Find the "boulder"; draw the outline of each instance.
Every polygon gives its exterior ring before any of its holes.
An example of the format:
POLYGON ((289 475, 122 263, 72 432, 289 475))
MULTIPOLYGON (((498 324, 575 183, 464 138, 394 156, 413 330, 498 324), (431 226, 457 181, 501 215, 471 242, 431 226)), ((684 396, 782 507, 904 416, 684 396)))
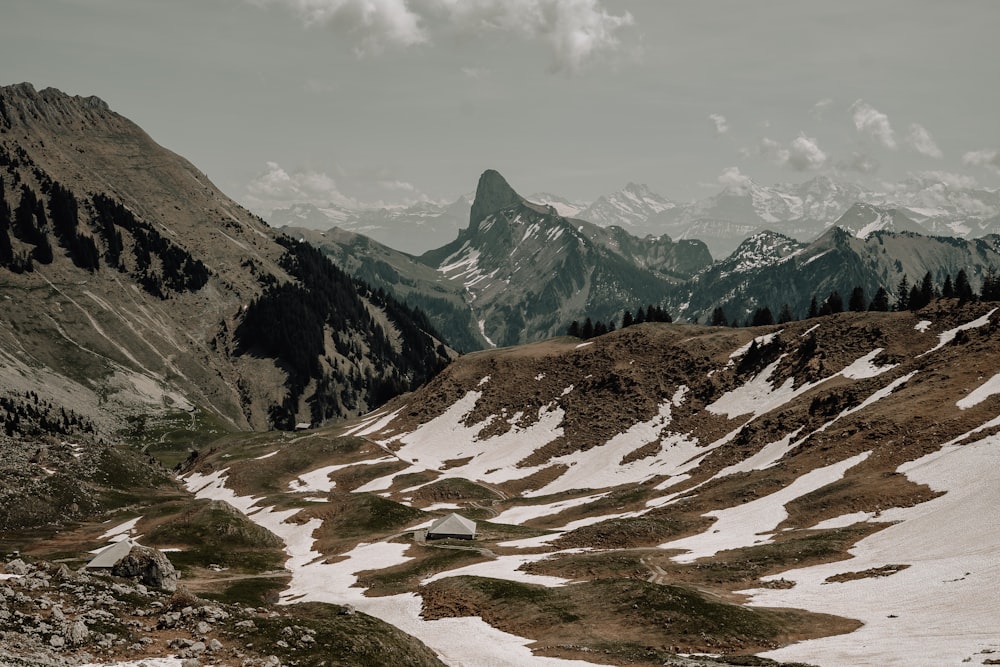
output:
POLYGON ((115 564, 111 569, 111 574, 115 576, 138 579, 142 584, 159 588, 171 592, 176 590, 179 575, 165 554, 155 549, 139 545, 134 545, 129 553, 115 564))

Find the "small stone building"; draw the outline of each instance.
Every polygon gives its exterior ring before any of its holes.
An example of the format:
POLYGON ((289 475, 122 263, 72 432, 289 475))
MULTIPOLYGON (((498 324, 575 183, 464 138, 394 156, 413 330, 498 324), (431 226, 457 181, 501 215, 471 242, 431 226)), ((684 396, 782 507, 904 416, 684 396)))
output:
POLYGON ((452 513, 433 522, 427 530, 426 539, 437 539, 450 538, 471 540, 475 538, 476 528, 475 522, 456 513, 452 513))

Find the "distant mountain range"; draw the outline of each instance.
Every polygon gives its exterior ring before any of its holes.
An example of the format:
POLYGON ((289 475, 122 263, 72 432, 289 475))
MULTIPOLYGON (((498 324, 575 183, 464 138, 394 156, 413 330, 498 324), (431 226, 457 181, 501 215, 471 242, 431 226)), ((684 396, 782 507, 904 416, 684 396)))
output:
POLYGON ((554 205, 531 202, 517 194, 499 173, 489 169, 480 177, 468 224, 449 244, 414 257, 339 229, 321 233, 293 227, 287 231, 314 243, 348 271, 374 285, 380 286, 427 313, 450 343, 463 350, 525 343, 563 333, 572 320, 589 316, 603 321, 618 318, 623 307, 636 308, 663 302, 675 288, 712 262, 705 244, 691 240, 675 242, 668 237, 639 239, 616 227, 606 228, 560 215, 554 205))
MULTIPOLYGON (((964 238, 975 238, 1000 231, 1000 191, 949 184, 946 180, 929 175, 911 178, 884 191, 871 191, 853 183, 838 182, 824 175, 800 184, 789 183, 761 186, 748 179, 707 198, 685 203, 671 201, 641 184, 629 183, 625 188, 586 204, 544 192, 527 197, 529 201, 552 206, 559 215, 591 222, 603 227, 618 226, 637 236, 669 234, 672 239, 697 239, 705 242, 714 258, 721 259, 733 251, 744 239, 762 230, 778 232, 804 242, 812 241, 847 214, 856 203, 894 210, 911 222, 897 230, 964 238)), ((326 229, 333 226, 360 233, 399 250, 419 254, 449 241, 465 223, 471 198, 464 197, 446 206, 422 203, 406 209, 349 210, 334 206, 320 209, 305 204, 273 212, 270 220, 273 225, 326 229)))
POLYGON ((975 290, 991 269, 1000 268, 1000 237, 991 234, 979 239, 932 236, 903 209, 848 202, 862 193, 819 178, 800 188, 795 196, 779 195, 751 186, 739 191, 731 189, 682 214, 642 186, 630 185, 626 196, 602 198, 590 211, 615 212, 621 225, 602 226, 559 214, 559 208, 573 206, 544 194, 538 203, 519 196, 495 170, 483 173, 470 212, 469 223, 451 242, 417 256, 399 252, 366 237, 338 229, 322 232, 290 227, 289 232, 316 245, 347 271, 427 313, 450 343, 462 351, 531 342, 563 333, 574 319, 621 323, 624 311, 650 304, 660 305, 679 320, 706 323, 718 307, 731 323, 745 323, 757 309, 769 308, 776 318, 785 305, 794 318, 805 317, 813 297, 821 302, 836 291, 845 301, 857 286, 870 301, 881 287, 894 304, 904 275, 911 286, 929 272, 938 288, 963 269, 975 290), (675 216, 674 228, 682 230, 683 216, 705 215, 689 229, 740 231, 748 235, 731 254, 714 262, 702 240, 634 235, 636 224, 626 223, 627 213, 648 214, 655 209, 658 217, 675 216), (717 221, 722 217, 749 219, 753 215, 769 217, 770 227, 786 229, 785 233, 717 221), (842 206, 848 208, 828 226, 821 218, 842 206), (807 241, 808 221, 822 233, 807 241))

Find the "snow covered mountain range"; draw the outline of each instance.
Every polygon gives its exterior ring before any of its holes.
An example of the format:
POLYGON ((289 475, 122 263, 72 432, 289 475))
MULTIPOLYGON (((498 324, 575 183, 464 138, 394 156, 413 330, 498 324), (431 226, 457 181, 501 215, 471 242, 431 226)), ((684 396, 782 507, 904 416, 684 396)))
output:
MULTIPOLYGON (((604 227, 619 226, 638 237, 670 235, 673 239, 697 239, 706 243, 714 259, 724 258, 749 236, 764 230, 782 233, 803 242, 811 241, 846 216, 856 203, 893 211, 910 221, 900 230, 969 239, 1000 232, 1000 191, 957 184, 950 179, 928 174, 914 177, 880 191, 867 190, 854 183, 840 182, 824 175, 799 184, 786 182, 764 187, 747 178, 707 198, 691 202, 674 202, 652 191, 647 185, 629 183, 621 190, 598 198, 588 205, 543 192, 526 198, 530 201, 554 207, 559 215, 584 220, 604 227)), ((324 229, 335 226, 366 235, 399 250, 418 254, 451 240, 466 223, 466 212, 471 200, 466 197, 446 207, 424 204, 401 210, 351 211, 336 207, 320 210, 306 204, 273 213, 270 222, 275 225, 324 229), (420 230, 430 234, 420 238, 420 230)))

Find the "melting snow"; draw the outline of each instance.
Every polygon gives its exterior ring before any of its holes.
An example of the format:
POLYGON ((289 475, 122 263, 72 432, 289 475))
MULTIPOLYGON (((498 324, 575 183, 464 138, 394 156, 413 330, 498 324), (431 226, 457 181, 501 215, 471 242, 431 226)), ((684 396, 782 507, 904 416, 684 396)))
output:
POLYGON ((914 330, 921 332, 926 332, 932 324, 932 322, 928 320, 923 320, 919 322, 914 326, 914 330))
POLYGON ((959 400, 956 404, 960 409, 964 410, 977 405, 991 396, 1000 393, 1000 374, 996 374, 965 397, 959 400))
POLYGON ((280 450, 275 450, 271 452, 261 456, 255 457, 255 460, 261 460, 269 458, 279 453, 280 450))
POLYGON ((730 360, 734 360, 728 365, 732 365, 733 361, 745 355, 756 342, 758 347, 764 346, 769 344, 784 331, 780 330, 775 332, 757 337, 740 347, 730 354, 730 360))
POLYGON ((281 595, 280 604, 310 601, 352 605, 361 611, 379 618, 414 636, 435 651, 446 664, 455 666, 488 665, 499 667, 518 667, 524 665, 547 667, 593 667, 593 663, 534 656, 527 647, 532 641, 495 629, 477 616, 424 621, 421 617, 421 599, 413 594, 379 597, 366 597, 363 589, 355 586, 358 572, 388 568, 411 559, 403 554, 411 545, 385 542, 359 545, 345 554, 346 558, 335 563, 326 563, 323 555, 313 550, 313 533, 321 524, 321 520, 313 519, 303 524, 286 523, 299 509, 276 511, 272 508, 255 507, 257 500, 251 497, 240 497, 224 486, 223 470, 209 475, 192 474, 184 481, 198 497, 230 499, 231 504, 244 510, 254 522, 269 529, 284 540, 289 558, 285 566, 293 574, 289 586, 281 595))
POLYGON ((353 463, 333 465, 317 469, 300 475, 295 479, 289 482, 289 489, 294 492, 320 492, 329 493, 335 486, 335 482, 329 479, 329 475, 336 471, 358 465, 372 465, 395 461, 395 457, 387 456, 382 458, 364 460, 353 463))
POLYGON ((913 481, 947 493, 915 507, 886 511, 881 518, 900 522, 862 540, 850 551, 854 559, 785 572, 769 577, 795 580, 795 587, 787 590, 754 590, 752 605, 792 607, 860 619, 865 626, 846 635, 802 642, 765 654, 780 661, 803 661, 835 667, 878 664, 888 667, 915 665, 959 665, 966 661, 986 659, 980 652, 997 649, 997 602, 1000 598, 1000 523, 996 510, 1000 500, 1000 436, 992 436, 968 445, 949 446, 897 469, 913 481), (898 563, 912 566, 890 576, 827 584, 827 577, 847 572, 856 572, 898 563))
POLYGON ((689 553, 673 556, 674 561, 687 563, 705 557, 712 556, 721 551, 771 542, 771 535, 778 525, 788 517, 785 504, 842 478, 846 471, 866 459, 872 452, 866 452, 840 462, 814 470, 801 476, 784 489, 764 497, 735 507, 708 512, 705 516, 717 517, 716 521, 704 533, 659 545, 665 549, 687 549, 689 553))
POLYGON ((787 378, 781 387, 773 388, 769 380, 785 355, 781 355, 778 359, 745 384, 728 392, 706 407, 709 412, 733 418, 740 415, 751 414, 758 417, 792 400, 816 385, 806 383, 795 390, 793 378, 787 378))
POLYGON ((97 538, 100 540, 108 540, 114 542, 119 542, 129 537, 133 533, 136 526, 143 517, 138 516, 110 529, 97 538))
POLYGON ((842 528, 851 526, 857 523, 870 521, 875 518, 875 514, 871 512, 854 512, 822 521, 811 527, 812 530, 824 530, 842 528))
POLYGON ((759 452, 745 459, 718 472, 713 478, 718 478, 733 474, 755 470, 763 470, 774 465, 796 446, 801 442, 792 440, 801 432, 801 427, 780 440, 765 445, 759 452))
MULTIPOLYGON (((517 425, 518 415, 508 420, 512 425, 506 433, 480 440, 479 434, 493 422, 494 416, 471 426, 464 425, 465 418, 474 408, 482 393, 472 391, 440 415, 400 438, 403 445, 396 453, 401 460, 414 462, 409 472, 424 470, 441 470, 443 478, 459 477, 497 483, 528 476, 539 468, 516 468, 516 464, 539 448, 561 436, 564 413, 561 408, 551 405, 540 407, 537 422, 523 428, 517 425), (468 457, 472 459, 461 466, 446 468, 446 461, 468 457)), ((363 492, 381 491, 389 488, 395 476, 409 471, 403 470, 372 481, 356 490, 363 492)))
POLYGON ((863 379, 875 377, 889 371, 897 366, 897 364, 893 364, 885 366, 875 366, 874 360, 883 350, 883 348, 877 348, 868 354, 852 363, 841 371, 842 376, 852 379, 863 379))
POLYGON ((491 520, 498 523, 521 525, 525 522, 538 518, 550 517, 570 508, 590 503, 605 496, 607 494, 597 494, 545 504, 516 506, 506 510, 491 520))
POLYGON ((958 332, 981 327, 988 324, 991 316, 998 310, 994 308, 982 317, 939 334, 939 341, 936 346, 918 356, 920 357, 935 351, 954 340, 958 332))
POLYGON ((434 581, 450 577, 467 575, 507 580, 552 587, 560 586, 570 583, 569 579, 558 577, 532 574, 519 569, 526 564, 547 558, 549 553, 533 555, 514 555, 500 556, 493 560, 477 563, 435 574, 423 580, 421 586, 434 581))

